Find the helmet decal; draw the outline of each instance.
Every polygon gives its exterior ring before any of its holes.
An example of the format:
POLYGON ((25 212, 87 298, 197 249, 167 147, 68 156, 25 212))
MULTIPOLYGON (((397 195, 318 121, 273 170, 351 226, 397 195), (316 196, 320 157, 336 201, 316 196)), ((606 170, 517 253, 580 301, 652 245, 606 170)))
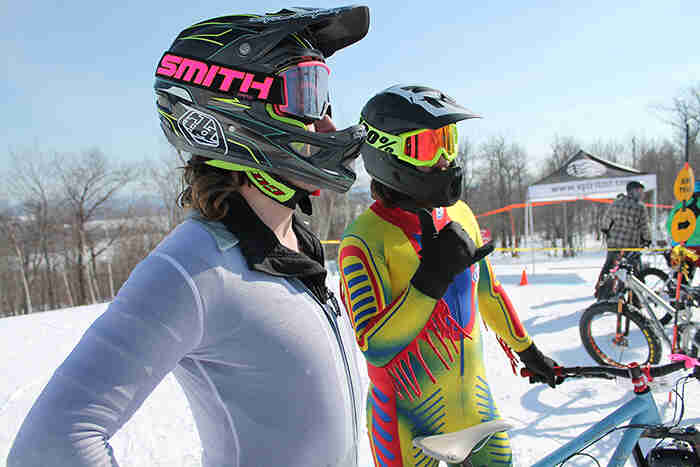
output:
POLYGON ((447 115, 464 110, 453 98, 435 89, 423 86, 408 85, 410 86, 393 86, 385 90, 384 92, 396 94, 406 99, 410 102, 421 107, 430 114, 437 117, 447 115))
POLYGON ((189 108, 177 121, 178 126, 182 133, 190 142, 194 146, 201 146, 209 148, 216 148, 221 150, 224 155, 229 151, 223 131, 218 121, 213 116, 193 108, 189 108))
POLYGON ((295 194, 295 190, 276 180, 268 174, 266 172, 254 169, 246 170, 247 177, 264 193, 280 202, 285 202, 291 198, 295 194))
MULTIPOLYGON (((269 15, 253 17, 248 18, 250 23, 262 23, 266 24, 284 21, 284 22, 288 22, 292 20, 305 19, 314 19, 325 16, 332 16, 342 12, 347 11, 350 7, 344 6, 346 7, 339 7, 327 9, 315 9, 308 11, 301 9, 291 14, 283 15, 269 15)), ((289 11, 294 11, 290 9, 289 11)))
POLYGON ((156 71, 156 77, 159 76, 199 86, 214 91, 236 95, 250 100, 254 99, 276 104, 283 104, 282 82, 281 78, 253 72, 230 68, 220 65, 166 52, 163 56, 156 71))

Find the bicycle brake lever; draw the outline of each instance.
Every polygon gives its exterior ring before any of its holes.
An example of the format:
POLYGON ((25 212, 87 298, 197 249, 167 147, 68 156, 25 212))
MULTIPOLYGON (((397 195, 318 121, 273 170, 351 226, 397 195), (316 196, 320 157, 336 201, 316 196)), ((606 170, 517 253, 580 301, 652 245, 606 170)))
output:
POLYGON ((674 353, 670 355, 670 359, 672 362, 679 361, 684 361, 685 368, 688 369, 695 367, 700 367, 700 361, 697 359, 686 355, 674 353))

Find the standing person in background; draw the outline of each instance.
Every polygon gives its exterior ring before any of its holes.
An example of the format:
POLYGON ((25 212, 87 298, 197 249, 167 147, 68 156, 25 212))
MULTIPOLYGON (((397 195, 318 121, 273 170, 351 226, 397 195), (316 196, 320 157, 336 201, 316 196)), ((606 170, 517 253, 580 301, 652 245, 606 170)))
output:
POLYGON ((607 274, 618 259, 625 253, 635 264, 635 268, 638 273, 641 268, 641 255, 622 251, 626 248, 645 248, 651 244, 651 238, 646 208, 641 200, 645 188, 639 181, 631 181, 626 186, 626 194, 620 194, 606 211, 599 226, 605 237, 608 251, 597 281, 594 295, 600 299, 599 292, 607 274))
POLYGON ((162 379, 172 371, 187 397, 201 439, 203 467, 274 466, 357 467, 360 377, 355 360, 352 328, 325 283, 326 273, 321 242, 294 215, 295 206, 310 215, 309 193, 322 187, 344 193, 356 179, 348 165, 357 157, 366 132, 358 125, 337 132, 330 118, 327 57, 366 36, 370 16, 367 7, 342 7, 330 9, 286 9, 273 14, 225 16, 198 23, 181 32, 158 64, 154 88, 162 127, 172 145, 191 156, 184 170, 185 189, 179 201, 191 210, 187 220, 174 229, 134 270, 104 314, 98 318, 54 374, 25 419, 9 452, 8 467, 118 466, 108 441, 131 417, 162 379))
MULTIPOLYGON (((376 467, 425 466, 431 461, 411 444, 414 437, 453 432, 500 417, 487 380, 484 365, 480 318, 497 333, 512 359, 511 347, 536 377, 554 386, 557 382, 553 361, 538 350, 520 320, 486 257, 493 249, 492 244, 482 245, 479 226, 470 208, 460 200, 463 183, 463 170, 456 162, 458 143, 456 122, 478 117, 441 92, 425 86, 394 86, 372 97, 363 108, 361 118, 369 133, 361 154, 371 179, 371 191, 376 202, 345 229, 339 251, 340 287, 344 305, 353 322, 357 342, 365 357, 371 382, 366 404, 369 439, 376 467)), ((512 456, 507 433, 498 433, 471 459, 473 466, 512 465, 512 456)))

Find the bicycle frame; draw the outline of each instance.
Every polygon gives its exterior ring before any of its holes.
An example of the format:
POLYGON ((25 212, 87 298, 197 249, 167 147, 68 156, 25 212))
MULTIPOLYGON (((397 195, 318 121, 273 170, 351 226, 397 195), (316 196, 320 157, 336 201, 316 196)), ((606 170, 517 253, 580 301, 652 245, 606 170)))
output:
MULTIPOLYGON (((693 374, 684 377, 693 377, 700 380, 700 360, 681 354, 671 355, 672 363, 653 367, 646 365, 641 367, 636 363, 631 363, 625 368, 605 366, 583 367, 555 367, 556 373, 565 379, 569 377, 587 377, 609 379, 621 377, 628 379, 633 388, 634 398, 624 403, 614 411, 573 439, 533 464, 532 467, 552 467, 566 462, 617 428, 625 431, 609 461, 608 467, 622 467, 632 455, 638 467, 650 467, 638 443, 640 438, 663 439, 670 437, 690 444, 696 459, 700 454, 700 434, 696 429, 672 432, 678 425, 669 426, 663 424, 649 383, 655 379, 686 369, 694 368, 693 374)), ((500 431, 510 424, 506 423, 499 427, 479 425, 451 433, 416 437, 412 444, 434 460, 452 463, 460 461, 463 466, 471 465, 469 458, 479 439, 484 439, 484 435, 500 431)), ((542 382, 543 378, 535 374, 527 368, 520 369, 521 376, 530 378, 530 382, 542 382)))
MULTIPOLYGON (((651 391, 639 394, 635 393, 636 397, 628 401, 616 410, 575 438, 537 462, 531 467, 551 467, 563 462, 574 454, 579 452, 614 428, 629 420, 630 425, 658 425, 662 423, 658 410, 651 391)), ((624 431, 623 436, 609 462, 607 467, 622 467, 633 453, 638 465, 647 465, 637 444, 645 428, 629 428, 624 431)))
POLYGON ((672 342, 664 331, 663 327, 649 305, 649 301, 653 302, 667 312, 673 315, 676 313, 676 309, 659 296, 642 282, 627 271, 623 269, 619 269, 613 273, 619 279, 640 298, 644 305, 646 311, 650 318, 657 333, 667 343, 669 347, 672 347, 672 342))

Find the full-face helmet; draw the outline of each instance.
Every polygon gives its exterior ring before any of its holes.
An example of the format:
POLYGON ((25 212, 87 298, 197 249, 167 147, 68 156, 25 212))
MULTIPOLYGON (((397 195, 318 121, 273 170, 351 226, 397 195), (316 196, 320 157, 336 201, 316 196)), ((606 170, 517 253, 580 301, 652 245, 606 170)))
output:
POLYGON ((362 5, 327 9, 291 8, 264 15, 232 15, 202 21, 183 30, 160 59, 156 70, 154 87, 161 126, 167 138, 178 150, 207 159, 206 164, 223 169, 244 171, 261 190, 281 202, 293 195, 276 185, 275 180, 298 180, 311 185, 340 192, 347 191, 356 178, 351 164, 358 154, 366 132, 360 125, 326 133, 307 131, 307 125, 331 113, 328 82, 330 70, 325 62, 333 53, 363 38, 369 29, 369 10, 362 5))
POLYGON ((415 201, 420 201, 423 208, 453 205, 461 196, 463 181, 463 170, 455 161, 458 151, 458 139, 456 123, 464 119, 479 118, 477 114, 460 105, 456 101, 439 90, 424 86, 402 86, 397 85, 386 89, 372 97, 361 111, 361 122, 368 130, 367 138, 361 150, 366 170, 373 179, 415 201), (420 168, 435 166, 442 157, 451 163, 442 170, 425 171, 420 168))

